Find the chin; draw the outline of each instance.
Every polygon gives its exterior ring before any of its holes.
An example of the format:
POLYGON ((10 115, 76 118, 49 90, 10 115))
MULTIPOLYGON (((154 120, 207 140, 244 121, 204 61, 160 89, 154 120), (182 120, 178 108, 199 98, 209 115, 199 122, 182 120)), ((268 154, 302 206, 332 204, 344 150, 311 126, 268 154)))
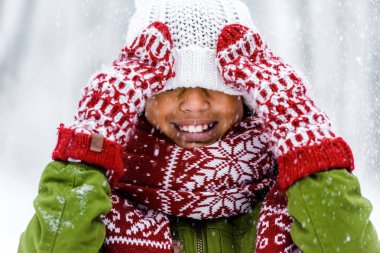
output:
POLYGON ((216 141, 211 141, 207 143, 193 142, 176 142, 173 140, 176 144, 177 145, 182 148, 200 148, 208 146, 213 144, 218 141, 214 140, 216 141))

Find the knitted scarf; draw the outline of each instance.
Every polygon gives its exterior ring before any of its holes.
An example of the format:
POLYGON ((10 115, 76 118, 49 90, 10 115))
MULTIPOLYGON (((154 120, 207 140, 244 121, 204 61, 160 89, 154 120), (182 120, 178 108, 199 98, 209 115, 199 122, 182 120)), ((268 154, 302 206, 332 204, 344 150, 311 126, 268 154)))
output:
POLYGON ((169 220, 167 215, 204 220, 225 217, 229 217, 249 212, 254 205, 260 203, 263 199, 259 220, 255 252, 294 252, 298 249, 292 242, 289 232, 292 219, 287 210, 287 202, 285 194, 279 190, 276 180, 277 173, 273 158, 268 149, 269 136, 264 131, 263 124, 253 116, 247 118, 232 128, 221 140, 207 147, 188 149, 182 148, 177 146, 147 123, 144 118, 140 117, 133 136, 125 149, 125 171, 123 177, 115 187, 112 196, 113 209, 102 218, 106 226, 106 237, 105 244, 106 252, 112 253, 131 252, 143 252, 147 253, 162 252, 172 252, 172 243, 169 220))

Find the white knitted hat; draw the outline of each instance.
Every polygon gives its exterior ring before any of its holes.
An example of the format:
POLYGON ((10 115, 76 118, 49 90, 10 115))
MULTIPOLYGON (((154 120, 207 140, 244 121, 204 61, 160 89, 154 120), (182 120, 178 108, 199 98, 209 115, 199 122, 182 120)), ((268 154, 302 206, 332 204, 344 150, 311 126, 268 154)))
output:
POLYGON ((238 92, 224 84, 221 74, 218 72, 216 62, 216 45, 218 36, 223 28, 226 24, 238 23, 253 28, 253 24, 248 9, 243 3, 237 0, 135 0, 136 11, 130 19, 127 36, 127 45, 151 23, 157 21, 165 23, 169 28, 171 32, 174 44, 175 68, 176 76, 167 83, 164 91, 181 87, 201 87, 221 91, 228 94, 235 95, 243 95, 246 104, 251 105, 246 99, 250 99, 242 92, 238 92))

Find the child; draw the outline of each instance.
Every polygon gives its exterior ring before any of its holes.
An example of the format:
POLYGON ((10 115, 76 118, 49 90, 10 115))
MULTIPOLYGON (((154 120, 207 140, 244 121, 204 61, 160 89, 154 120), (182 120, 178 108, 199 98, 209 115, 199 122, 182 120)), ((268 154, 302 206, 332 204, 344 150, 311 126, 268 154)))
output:
POLYGON ((42 176, 38 196, 34 203, 36 213, 20 239, 19 252, 188 252, 380 252, 380 245, 374 228, 369 220, 372 204, 361 196, 358 181, 352 174, 353 159, 349 146, 332 132, 328 119, 307 96, 304 84, 297 72, 272 53, 255 29, 244 5, 238 1, 224 0, 195 1, 175 0, 157 0, 140 6, 130 24, 128 45, 111 67, 94 76, 84 90, 77 115, 73 124, 60 127, 57 145, 53 153, 54 161, 47 166, 42 176))

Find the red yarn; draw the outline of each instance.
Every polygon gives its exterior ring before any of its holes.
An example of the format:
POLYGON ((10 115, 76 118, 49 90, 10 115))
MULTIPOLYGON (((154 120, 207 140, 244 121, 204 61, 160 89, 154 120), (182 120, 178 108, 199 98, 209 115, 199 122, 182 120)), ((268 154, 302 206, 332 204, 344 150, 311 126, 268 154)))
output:
POLYGON ((164 23, 155 22, 150 25, 135 39, 130 47, 125 47, 120 56, 110 67, 95 75, 85 87, 80 101, 77 115, 73 124, 65 128, 62 124, 59 129, 58 142, 52 156, 54 160, 78 160, 105 168, 112 184, 116 183, 123 173, 124 169, 123 158, 123 148, 130 136, 138 115, 144 108, 146 99, 156 92, 161 91, 165 82, 174 75, 174 58, 171 52, 173 44, 169 29, 164 23))
POLYGON ((261 39, 259 34, 255 31, 239 24, 233 24, 224 27, 218 39, 217 48, 218 67, 227 85, 238 90, 246 90, 254 100, 254 108, 258 116, 265 122, 265 126, 270 135, 270 148, 278 160, 280 188, 284 191, 296 181, 301 178, 316 172, 336 168, 346 168, 352 171, 354 167, 354 162, 351 150, 342 138, 337 138, 331 129, 331 125, 326 115, 314 105, 313 101, 307 96, 304 81, 296 70, 282 61, 282 59, 275 55, 261 39))
POLYGON ((55 160, 67 161, 71 159, 76 160, 76 159, 86 163, 99 166, 103 168, 107 169, 107 176, 113 185, 119 180, 122 175, 124 170, 123 157, 123 149, 121 145, 115 142, 104 139, 104 140, 101 152, 91 150, 91 141, 93 136, 83 133, 75 133, 75 130, 66 128, 62 124, 59 129, 57 144, 53 152, 52 157, 55 160))
POLYGON ((279 176, 280 189, 284 191, 290 186, 299 179, 317 172, 337 168, 345 168, 351 171, 354 169, 354 162, 351 150, 347 143, 341 138, 337 138, 333 140, 327 139, 323 140, 321 144, 311 146, 307 146, 295 149, 295 150, 279 157, 278 156, 279 176))
POLYGON ((259 217, 257 235, 257 252, 289 252, 297 247, 293 244, 289 233, 292 218, 287 211, 287 202, 286 195, 280 191, 276 182, 276 172, 273 158, 268 149, 268 143, 269 139, 261 122, 253 115, 231 129, 225 137, 212 145, 206 147, 191 149, 180 148, 154 129, 141 117, 138 123, 134 134, 135 138, 131 138, 125 150, 125 172, 112 195, 113 209, 102 219, 106 225, 106 252, 128 253, 133 252, 171 252, 172 244, 168 215, 205 220, 232 216, 245 213, 253 206, 259 204, 261 197, 265 196, 259 217))

